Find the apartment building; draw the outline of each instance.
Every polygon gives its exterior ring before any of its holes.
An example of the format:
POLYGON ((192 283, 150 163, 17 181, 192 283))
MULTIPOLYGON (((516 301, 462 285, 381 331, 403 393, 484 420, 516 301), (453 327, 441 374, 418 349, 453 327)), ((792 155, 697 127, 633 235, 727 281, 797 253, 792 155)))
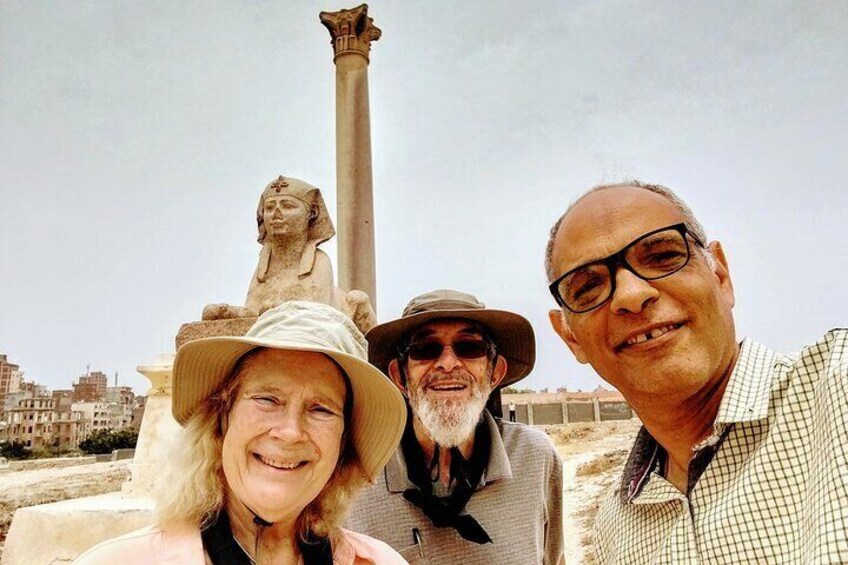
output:
POLYGON ((30 450, 52 446, 53 442, 54 400, 50 397, 42 396, 33 398, 26 398, 20 401, 18 405, 7 412, 5 420, 7 425, 5 431, 5 441, 22 441, 30 450))
POLYGON ((19 390, 23 374, 19 369, 19 366, 8 361, 6 354, 0 354, 0 411, 5 405, 5 398, 8 393, 15 392, 19 390))
POLYGON ((79 437, 79 441, 86 439, 94 432, 111 428, 111 413, 108 404, 102 401, 91 402, 71 403, 71 411, 82 413, 82 429, 79 437))
POLYGON ((83 413, 79 411, 73 411, 69 405, 62 408, 56 407, 53 417, 52 436, 52 445, 61 449, 76 449, 81 441, 85 439, 83 435, 85 431, 85 422, 83 419, 83 413))

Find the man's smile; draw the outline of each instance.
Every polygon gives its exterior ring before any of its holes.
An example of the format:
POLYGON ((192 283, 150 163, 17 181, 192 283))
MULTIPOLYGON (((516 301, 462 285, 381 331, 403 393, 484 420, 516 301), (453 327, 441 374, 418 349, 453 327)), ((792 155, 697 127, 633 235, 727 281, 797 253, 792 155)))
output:
POLYGON ((679 329, 685 325, 685 322, 662 322, 643 328, 638 329, 629 333, 622 339, 618 341, 614 348, 615 352, 620 352, 626 349, 631 349, 640 350, 654 347, 674 337, 679 329))

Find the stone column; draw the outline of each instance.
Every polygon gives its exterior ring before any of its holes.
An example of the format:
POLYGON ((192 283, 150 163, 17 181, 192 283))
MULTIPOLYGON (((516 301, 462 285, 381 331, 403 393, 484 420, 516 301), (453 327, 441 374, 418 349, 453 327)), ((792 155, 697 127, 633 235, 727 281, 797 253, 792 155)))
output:
POLYGON ((336 70, 336 150, 337 184, 338 286, 346 291, 357 289, 367 292, 376 311, 376 290, 375 249, 368 80, 368 67, 371 41, 380 39, 381 31, 367 14, 367 4, 362 4, 356 8, 320 13, 320 21, 330 32, 336 70))
POLYGON ((130 482, 123 485, 122 491, 133 496, 150 496, 154 481, 159 474, 161 463, 166 455, 165 450, 171 438, 180 431, 180 427, 172 415, 171 379, 174 354, 157 355, 152 364, 136 367, 138 371, 150 380, 152 386, 147 393, 147 400, 131 469, 132 475, 130 482))

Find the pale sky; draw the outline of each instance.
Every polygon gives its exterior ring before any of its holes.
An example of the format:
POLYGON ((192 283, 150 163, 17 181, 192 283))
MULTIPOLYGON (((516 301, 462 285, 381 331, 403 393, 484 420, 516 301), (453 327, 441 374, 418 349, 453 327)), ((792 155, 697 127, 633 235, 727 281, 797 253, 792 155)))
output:
MULTIPOLYGON (((691 205, 712 238, 723 241, 735 287, 738 334, 790 352, 847 323, 848 191, 841 185, 848 174, 848 2, 685 2, 593 1, 425 2, 374 0, 369 11, 384 35, 373 47, 369 70, 377 250, 377 297, 380 322, 397 317, 411 296, 444 286, 474 293, 490 307, 509 309, 527 316, 537 330, 537 370, 519 386, 592 389, 601 382, 591 369, 577 364, 549 327, 546 313, 552 306, 541 261, 550 225, 576 196, 594 184, 635 178, 672 187, 691 205)), ((198 319, 205 303, 242 303, 259 255, 253 212, 263 186, 281 173, 319 186, 335 220, 334 71, 329 36, 317 13, 354 5, 307 1, 76 1, 0 0, 0 348, 32 378, 51 388, 68 388, 89 364, 143 393, 150 385, 134 369, 171 350, 180 324, 198 319)), ((323 245, 335 263, 335 241, 323 245)))

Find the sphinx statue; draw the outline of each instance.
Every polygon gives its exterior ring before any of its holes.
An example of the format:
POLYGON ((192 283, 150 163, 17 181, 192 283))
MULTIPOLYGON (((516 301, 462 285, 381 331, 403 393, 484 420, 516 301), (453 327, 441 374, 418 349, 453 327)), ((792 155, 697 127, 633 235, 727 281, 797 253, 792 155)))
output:
POLYGON ((376 317, 368 295, 360 290, 343 291, 335 285, 332 266, 329 257, 318 246, 336 234, 319 189, 299 179, 280 176, 266 186, 260 197, 256 215, 258 230, 258 241, 262 246, 259 256, 259 262, 250 284, 244 306, 221 304, 209 304, 203 310, 202 317, 203 321, 255 317, 287 300, 307 300, 331 305, 349 316, 364 334, 376 324, 376 317))

